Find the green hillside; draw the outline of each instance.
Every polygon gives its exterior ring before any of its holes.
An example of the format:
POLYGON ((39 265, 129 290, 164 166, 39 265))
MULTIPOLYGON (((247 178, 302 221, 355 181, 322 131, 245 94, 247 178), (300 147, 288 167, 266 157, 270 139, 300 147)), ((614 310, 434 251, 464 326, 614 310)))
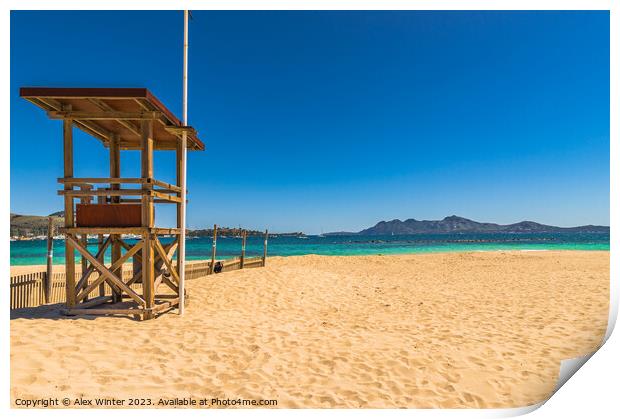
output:
MULTIPOLYGON (((23 215, 11 213, 10 216, 10 233, 11 237, 28 237, 45 235, 47 234, 48 216, 23 215)), ((64 225, 64 213, 63 211, 50 214, 53 219, 55 229, 54 234, 57 234, 57 228, 64 225)))

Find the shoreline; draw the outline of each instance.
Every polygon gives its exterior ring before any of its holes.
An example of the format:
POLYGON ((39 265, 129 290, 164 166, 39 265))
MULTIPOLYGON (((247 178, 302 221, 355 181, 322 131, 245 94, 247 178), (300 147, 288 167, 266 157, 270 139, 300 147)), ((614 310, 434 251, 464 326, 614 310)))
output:
MULTIPOLYGON (((335 254, 330 255, 315 253, 267 256, 267 260, 275 258, 285 258, 311 256, 328 257, 364 257, 368 256, 387 257, 393 257, 417 255, 467 254, 470 253, 510 253, 514 252, 518 253, 522 252, 526 253, 531 252, 535 253, 540 252, 605 252, 609 253, 610 249, 517 249, 510 249, 502 250, 494 249, 484 250, 476 249, 474 250, 459 250, 429 251, 418 252, 388 253, 350 254, 343 255, 335 254)), ((46 264, 34 264, 32 265, 10 265, 11 271, 11 275, 19 275, 34 272, 46 271, 46 264), (20 273, 14 273, 14 267, 16 272, 20 273), (23 268, 24 272, 20 272, 23 268)), ((186 264, 206 262, 211 261, 210 257, 205 259, 186 259, 186 264)), ((53 270, 56 272, 64 272, 65 267, 64 263, 53 264, 53 270)), ((81 272, 81 265, 76 260, 76 272, 81 272)), ((216 259, 216 261, 222 261, 236 258, 234 257, 226 259, 216 259)), ((131 263, 124 263, 124 267, 131 266, 131 263)))
MULTIPOLYGON (((331 257, 359 257, 372 256, 385 257, 419 255, 463 254, 472 253, 510 253, 514 252, 521 253, 558 252, 586 252, 590 253, 603 252, 610 253, 610 249, 504 249, 491 249, 487 250, 479 249, 471 249, 467 250, 436 250, 417 252, 379 253, 359 254, 348 254, 344 255, 334 254, 329 255, 316 253, 285 255, 267 255, 267 261, 274 258, 284 258, 310 256, 331 257)), ((46 271, 47 267, 46 264, 22 264, 17 265, 10 265, 10 275, 21 275, 36 272, 46 271)), ((64 272, 65 267, 65 263, 55 263, 53 266, 53 272, 64 272)), ((206 262, 211 261, 210 257, 203 259, 186 259, 186 264, 206 262)), ((81 272, 81 266, 76 259, 76 272, 81 272)), ((216 261, 223 261, 236 258, 232 257, 227 259, 216 259, 216 261)), ((131 263, 124 263, 124 267, 131 266, 131 263)))

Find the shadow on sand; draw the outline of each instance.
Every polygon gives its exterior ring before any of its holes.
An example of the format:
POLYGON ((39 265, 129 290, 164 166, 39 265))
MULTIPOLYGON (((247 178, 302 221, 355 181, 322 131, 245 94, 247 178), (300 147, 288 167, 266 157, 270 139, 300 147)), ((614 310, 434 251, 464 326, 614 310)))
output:
MULTIPOLYGON (((68 315, 62 314, 61 310, 66 306, 61 303, 56 304, 51 304, 34 307, 15 309, 10 310, 10 320, 21 319, 37 319, 60 320, 76 320, 80 319, 87 320, 95 320, 102 315, 68 315)), ((136 320, 133 315, 114 315, 118 318, 124 318, 132 320, 136 320)))

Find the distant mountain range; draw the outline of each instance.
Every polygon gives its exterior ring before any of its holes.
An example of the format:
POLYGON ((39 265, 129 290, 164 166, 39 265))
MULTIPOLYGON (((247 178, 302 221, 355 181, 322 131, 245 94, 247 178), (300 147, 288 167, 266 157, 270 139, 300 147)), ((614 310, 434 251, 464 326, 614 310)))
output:
POLYGON ((389 235, 426 234, 459 233, 542 233, 565 232, 578 232, 609 233, 609 227, 590 225, 566 228, 546 225, 530 221, 524 221, 513 224, 503 225, 492 223, 482 223, 454 215, 440 220, 421 220, 409 219, 402 221, 397 219, 390 221, 380 221, 374 226, 363 230, 357 233, 344 232, 328 233, 325 235, 347 235, 351 234, 368 235, 389 235))
MULTIPOLYGON (((374 226, 358 232, 339 232, 325 233, 324 236, 353 235, 393 235, 459 233, 538 233, 573 232, 609 233, 609 227, 590 225, 566 228, 546 225, 530 221, 524 221, 513 224, 503 225, 492 223, 483 223, 453 215, 440 220, 420 220, 410 219, 404 220, 380 221, 374 226)), ((10 233, 12 237, 29 237, 46 235, 47 231, 48 216, 35 216, 10 213, 10 233)), ((55 230, 57 235, 56 228, 64 225, 64 212, 60 211, 49 215, 53 218, 55 230)), ((219 234, 225 236, 237 236, 241 234, 241 229, 218 227, 219 234)), ((192 230, 188 229, 188 237, 212 236, 212 229, 192 230)), ((305 236, 302 232, 271 234, 269 236, 305 236)), ((262 236, 265 232, 248 230, 248 236, 262 236)))

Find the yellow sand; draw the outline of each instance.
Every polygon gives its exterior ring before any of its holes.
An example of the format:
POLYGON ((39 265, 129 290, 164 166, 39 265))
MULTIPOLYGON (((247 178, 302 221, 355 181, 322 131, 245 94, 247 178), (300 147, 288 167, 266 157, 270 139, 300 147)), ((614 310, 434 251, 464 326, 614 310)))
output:
POLYGON ((151 398, 156 405, 160 397, 278 399, 278 407, 425 407, 513 407, 529 405, 548 398, 556 385, 560 360, 585 354, 598 348, 606 327, 609 296, 609 252, 511 252, 345 257, 306 256, 268 259, 268 267, 230 272, 187 282, 191 300, 184 317, 170 313, 152 321, 140 322, 125 318, 63 318, 48 310, 34 309, 15 312, 11 324, 11 397, 86 397, 151 398))

